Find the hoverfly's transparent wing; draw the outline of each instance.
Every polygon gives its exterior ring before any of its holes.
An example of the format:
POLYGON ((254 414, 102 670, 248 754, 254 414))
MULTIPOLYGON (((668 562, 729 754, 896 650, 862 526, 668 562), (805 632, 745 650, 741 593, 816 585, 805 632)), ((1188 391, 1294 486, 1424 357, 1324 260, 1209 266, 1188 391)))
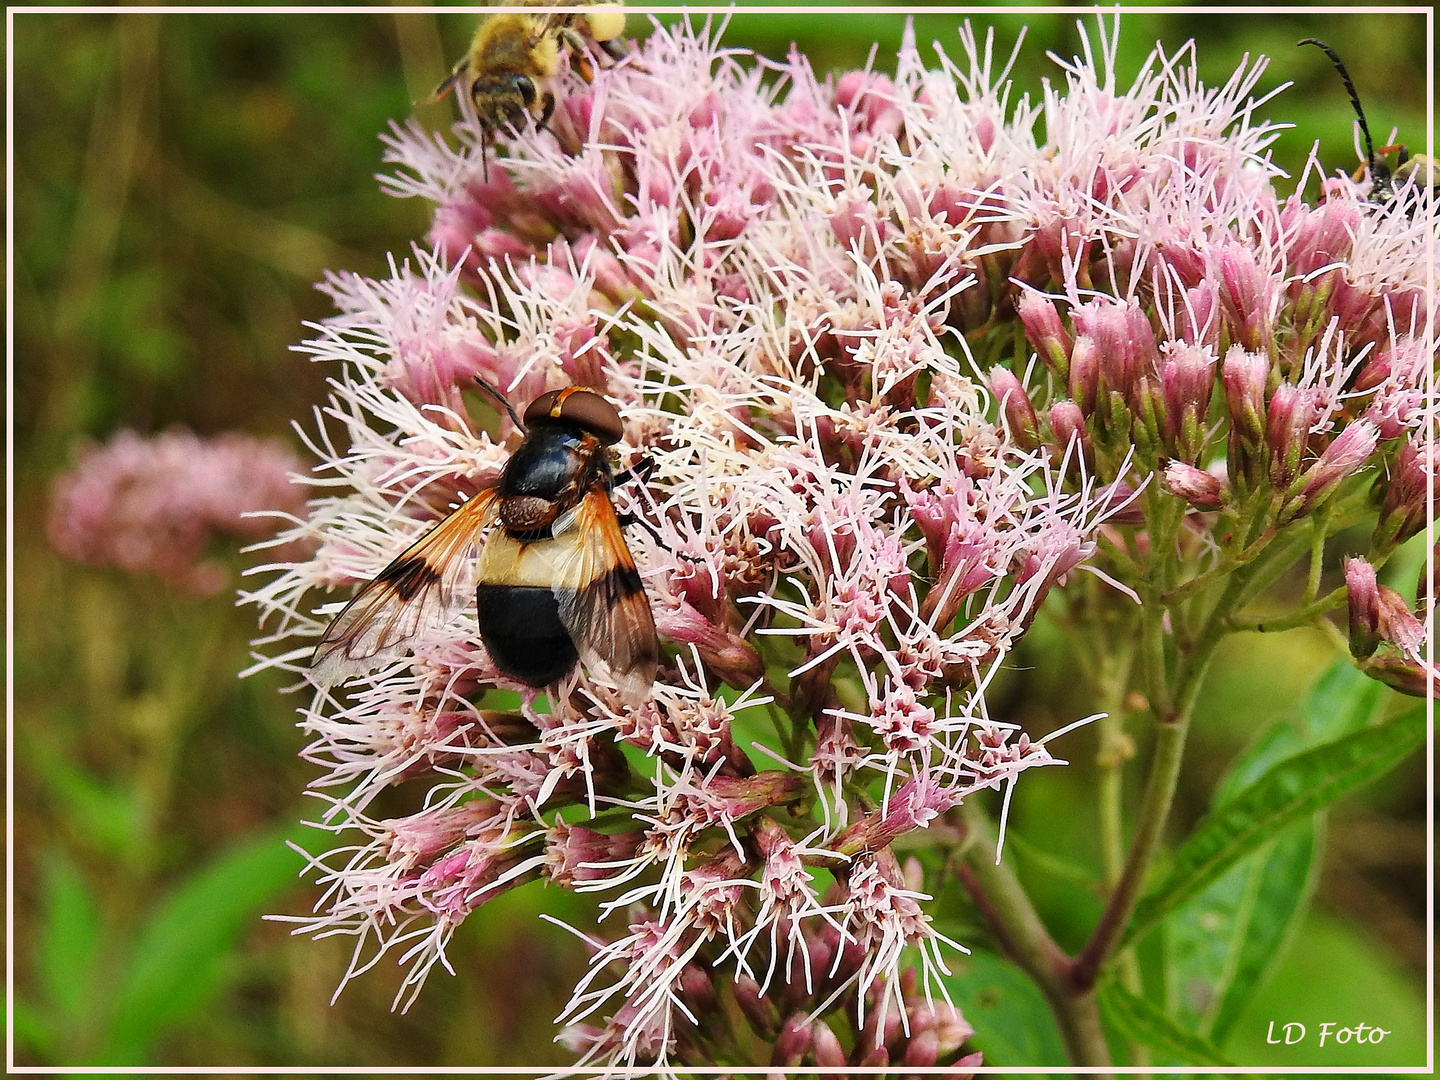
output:
POLYGON ((470 599, 459 587, 468 567, 468 556, 494 516, 495 494, 489 489, 477 493, 415 542, 359 591, 328 627, 311 658, 314 680, 328 686, 350 675, 366 671, 402 653, 413 638, 426 627, 443 623, 470 599))
POLYGON ((598 489, 589 492, 575 510, 573 524, 557 536, 555 589, 561 622, 568 630, 583 664, 589 668, 602 663, 627 703, 635 704, 649 697, 658 664, 658 645, 652 612, 608 493, 598 489))

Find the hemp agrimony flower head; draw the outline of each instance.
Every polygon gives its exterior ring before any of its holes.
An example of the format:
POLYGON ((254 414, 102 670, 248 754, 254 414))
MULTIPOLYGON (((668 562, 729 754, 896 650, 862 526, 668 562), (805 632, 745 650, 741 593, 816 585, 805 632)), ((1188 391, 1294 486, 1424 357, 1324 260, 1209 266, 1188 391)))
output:
POLYGON ((291 480, 300 470, 300 460, 283 445, 232 433, 205 439, 179 427, 150 438, 123 429, 102 446, 84 447, 75 466, 55 481, 46 528, 52 546, 67 559, 94 565, 112 565, 131 573, 148 573, 193 595, 210 596, 224 588, 230 575, 220 562, 207 558, 213 537, 221 535, 257 542, 274 535, 277 517, 293 522, 304 516, 304 488, 291 480))
MULTIPOLYGON (((1049 593, 1093 569, 1108 603, 1135 610, 1133 559, 1101 558, 1105 550, 1138 550, 1154 509, 1195 526, 1166 540, 1219 569, 1205 523, 1243 513, 1255 536, 1328 511, 1375 461, 1430 434, 1413 391, 1426 312, 1413 264, 1380 255, 1422 241, 1419 221, 1337 182, 1319 208, 1277 200, 1264 151, 1278 127, 1252 124, 1261 62, 1210 91, 1182 54, 1154 56, 1128 92, 1114 88, 1113 41, 1069 64, 1041 103, 1011 102, 1006 77, 966 26, 959 53, 928 69, 908 38, 894 79, 866 70, 819 81, 798 53, 780 64, 751 62, 702 31, 656 29, 632 59, 566 84, 546 130, 517 131, 485 167, 486 134, 469 113, 446 142, 409 123, 387 135, 391 192, 435 203, 431 245, 378 281, 337 273, 324 286, 339 309, 301 349, 333 367, 331 398, 311 445, 321 460, 309 521, 292 531, 317 550, 249 595, 270 625, 262 663, 300 670, 349 587, 372 578, 457 503, 492 484, 519 435, 502 415, 496 438, 476 425, 463 396, 479 377, 522 406, 543 392, 577 383, 606 393, 625 420, 622 463, 654 459, 647 482, 615 489, 618 507, 650 523, 628 537, 665 652, 650 700, 627 706, 604 671, 585 670, 548 698, 497 671, 478 641, 473 606, 417 632, 410 654, 317 695, 303 713, 324 827, 345 839, 312 863, 325 892, 298 931, 356 938, 346 982, 392 953, 408 970, 397 1003, 409 1004, 465 916, 504 890, 533 879, 596 896, 603 938, 559 1021, 583 1064, 668 1066, 730 1060, 825 1066, 952 1063, 971 1031, 937 979, 947 963, 926 905, 937 886, 891 845, 916 841, 968 796, 1054 761, 1045 745, 988 713, 984 690, 1049 593), (422 810, 398 819, 372 814, 375 797, 401 782, 427 790, 422 810), (749 1033, 710 1022, 718 1014, 744 1016, 749 1033), (1024 336, 1041 362, 1004 352, 1024 336)), ((1412 499, 1401 491, 1383 529, 1390 545, 1414 528, 1412 499)))

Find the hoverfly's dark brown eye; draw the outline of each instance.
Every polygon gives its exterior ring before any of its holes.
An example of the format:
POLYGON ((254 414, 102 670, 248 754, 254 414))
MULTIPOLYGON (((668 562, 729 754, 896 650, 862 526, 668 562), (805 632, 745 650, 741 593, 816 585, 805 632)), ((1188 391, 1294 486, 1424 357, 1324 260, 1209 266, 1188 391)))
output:
POLYGON ((595 434, 607 445, 618 443, 624 435, 623 422, 614 406, 600 394, 584 388, 572 387, 561 390, 548 392, 531 402, 524 413, 524 422, 528 426, 538 423, 569 423, 595 434))

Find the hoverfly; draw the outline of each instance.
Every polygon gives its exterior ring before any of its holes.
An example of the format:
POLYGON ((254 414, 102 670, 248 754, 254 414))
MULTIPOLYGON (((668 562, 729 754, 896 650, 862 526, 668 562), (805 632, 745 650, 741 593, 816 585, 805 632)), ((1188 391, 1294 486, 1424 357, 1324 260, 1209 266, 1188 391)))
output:
MULTIPOLYGON (((584 35, 575 26, 582 23, 594 42, 617 62, 627 54, 619 38, 625 28, 623 4, 577 5, 575 12, 531 13, 519 8, 544 5, 547 0, 520 0, 515 9, 484 16, 466 53, 432 95, 431 102, 438 101, 459 84, 469 93, 487 141, 495 130, 509 125, 518 126, 528 117, 534 120, 537 128, 545 128, 555 107, 555 95, 545 84, 559 72, 562 45, 569 51, 575 68, 588 83, 594 75, 584 35)), ((483 164, 488 182, 488 160, 483 164)))
POLYGON ((1440 167, 1431 156, 1422 154, 1411 157, 1406 146, 1396 143, 1375 150, 1365 115, 1351 77, 1335 50, 1327 44, 1314 38, 1305 38, 1297 45, 1314 44, 1325 53, 1339 73, 1359 123, 1365 146, 1366 160, 1352 177, 1358 182, 1368 168, 1372 181, 1371 202, 1387 204, 1394 200, 1398 190, 1407 184, 1415 182, 1430 190, 1434 198, 1440 185, 1440 167), (1397 167, 1392 171, 1387 160, 1389 153, 1398 153, 1397 167))
MULTIPOLYGON (((493 485, 470 498, 386 566, 332 621, 311 657, 317 683, 328 684, 400 652, 419 631, 453 611, 461 572, 484 530, 496 526, 483 541, 476 567, 477 618, 480 637, 496 669, 537 690, 556 684, 582 663, 588 668, 603 665, 627 702, 636 703, 648 696, 659 660, 654 619, 610 495, 616 480, 613 468, 624 425, 614 406, 596 391, 574 386, 545 393, 530 403, 522 418, 493 390, 525 436, 493 485)), ((631 478, 648 475, 647 462, 628 470, 631 478)))

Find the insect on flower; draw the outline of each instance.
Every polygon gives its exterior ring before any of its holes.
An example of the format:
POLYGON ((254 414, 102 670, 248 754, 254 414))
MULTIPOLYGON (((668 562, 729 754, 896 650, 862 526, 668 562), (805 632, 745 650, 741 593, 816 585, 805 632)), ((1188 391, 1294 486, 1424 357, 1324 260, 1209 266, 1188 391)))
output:
MULTIPOLYGON (((614 445, 623 437, 623 423, 614 406, 597 392, 575 386, 543 394, 528 405, 522 421, 498 392, 487 386, 526 434, 493 486, 477 493, 391 562, 333 620, 311 657, 316 679, 325 684, 401 651, 420 631, 452 612, 460 571, 485 528, 499 524, 484 541, 476 567, 478 634, 497 669, 537 690, 558 683, 580 663, 605 666, 624 699, 634 704, 648 695, 659 662, 655 623, 610 495, 616 481, 614 445)), ((648 476, 649 460, 644 460, 619 477, 624 481, 648 476)))
POLYGON ((1397 143, 1384 146, 1377 152, 1374 147, 1366 118, 1353 82, 1339 56, 1332 47, 1314 38, 1307 38, 1297 43, 1300 47, 1307 44, 1315 45, 1325 53, 1339 73, 1359 122, 1366 150, 1366 161, 1356 172, 1354 179, 1359 181, 1368 168, 1373 186, 1369 201, 1384 204, 1392 202, 1401 188, 1413 182, 1428 188, 1432 199, 1440 196, 1440 165, 1429 155, 1422 154, 1411 157, 1405 145, 1397 143), (1386 159, 1391 152, 1398 155, 1397 167, 1392 171, 1386 159))
POLYGON ((531 13, 520 8, 543 5, 544 0, 531 0, 512 9, 483 17, 466 55, 457 62, 449 76, 438 86, 430 101, 438 101, 459 84, 469 93, 487 140, 497 128, 520 125, 528 115, 540 129, 546 126, 555 107, 555 96, 545 83, 559 73, 562 44, 570 53, 575 70, 588 82, 594 74, 585 36, 576 26, 582 24, 591 39, 614 60, 623 59, 627 51, 619 39, 624 30, 625 16, 622 4, 578 5, 574 12, 531 13))

